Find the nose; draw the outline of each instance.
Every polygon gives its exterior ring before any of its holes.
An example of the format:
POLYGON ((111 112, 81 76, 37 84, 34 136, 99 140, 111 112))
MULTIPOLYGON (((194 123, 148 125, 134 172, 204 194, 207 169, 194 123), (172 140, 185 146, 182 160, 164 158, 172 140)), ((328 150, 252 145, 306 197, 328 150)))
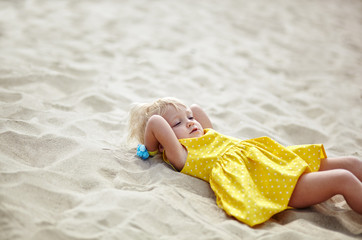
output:
POLYGON ((188 120, 187 125, 187 127, 190 127, 194 125, 194 122, 192 120, 188 120))

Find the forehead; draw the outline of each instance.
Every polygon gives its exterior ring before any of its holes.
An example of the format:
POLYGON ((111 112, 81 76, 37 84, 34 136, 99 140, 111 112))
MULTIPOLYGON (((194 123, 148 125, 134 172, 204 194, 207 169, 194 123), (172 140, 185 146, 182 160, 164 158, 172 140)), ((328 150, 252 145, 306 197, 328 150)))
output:
POLYGON ((177 108, 171 105, 166 108, 164 113, 163 116, 164 117, 168 118, 177 117, 180 115, 187 114, 191 114, 192 112, 188 107, 180 106, 177 108))

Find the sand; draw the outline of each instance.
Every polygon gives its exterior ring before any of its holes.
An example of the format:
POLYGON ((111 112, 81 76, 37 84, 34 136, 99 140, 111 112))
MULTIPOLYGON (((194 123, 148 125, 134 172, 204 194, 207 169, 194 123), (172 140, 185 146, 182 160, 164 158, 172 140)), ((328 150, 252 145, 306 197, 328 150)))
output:
POLYGON ((323 143, 329 156, 353 155, 362 159, 362 2, 357 0, 253 1, 166 1, 127 1, 105 0, 59 1, 30 0, 28 1, 0 1, 0 239, 47 239, 290 239, 362 239, 362 216, 350 210, 341 196, 337 196, 326 202, 306 209, 285 211, 253 229, 227 216, 215 203, 215 196, 206 182, 175 172, 157 157, 145 162, 135 156, 135 143, 126 145, 128 111, 133 102, 147 102, 160 97, 171 96, 184 100, 188 104, 197 103, 205 109, 219 132, 244 139, 265 136, 269 136, 286 145, 323 143))

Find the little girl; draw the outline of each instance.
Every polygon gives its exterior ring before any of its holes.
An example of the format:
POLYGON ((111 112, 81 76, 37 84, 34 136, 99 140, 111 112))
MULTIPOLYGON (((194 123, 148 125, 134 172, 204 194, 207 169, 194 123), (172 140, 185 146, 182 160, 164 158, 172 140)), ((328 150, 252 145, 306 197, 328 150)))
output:
POLYGON ((138 148, 138 155, 147 158, 148 154, 154 155, 162 151, 164 161, 171 165, 177 171, 208 181, 216 196, 218 206, 228 214, 251 226, 265 222, 275 214, 289 208, 302 208, 323 202, 337 194, 342 194, 349 205, 355 211, 362 214, 362 161, 354 157, 328 158, 322 144, 302 145, 285 147, 267 137, 262 137, 243 141, 236 138, 223 135, 213 130, 211 122, 207 115, 199 106, 195 105, 188 107, 178 100, 173 98, 163 98, 149 104, 141 104, 136 106, 131 110, 129 122, 129 138, 135 138, 141 143, 145 145, 138 148))

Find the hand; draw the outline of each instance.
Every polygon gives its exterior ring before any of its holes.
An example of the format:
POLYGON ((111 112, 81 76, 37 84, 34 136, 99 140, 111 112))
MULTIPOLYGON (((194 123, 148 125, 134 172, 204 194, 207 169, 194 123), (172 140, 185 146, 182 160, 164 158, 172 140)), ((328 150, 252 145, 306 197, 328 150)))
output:
POLYGON ((193 113, 194 118, 201 124, 204 129, 207 128, 213 128, 212 124, 209 118, 206 113, 199 105, 195 104, 192 104, 190 108, 193 113))

